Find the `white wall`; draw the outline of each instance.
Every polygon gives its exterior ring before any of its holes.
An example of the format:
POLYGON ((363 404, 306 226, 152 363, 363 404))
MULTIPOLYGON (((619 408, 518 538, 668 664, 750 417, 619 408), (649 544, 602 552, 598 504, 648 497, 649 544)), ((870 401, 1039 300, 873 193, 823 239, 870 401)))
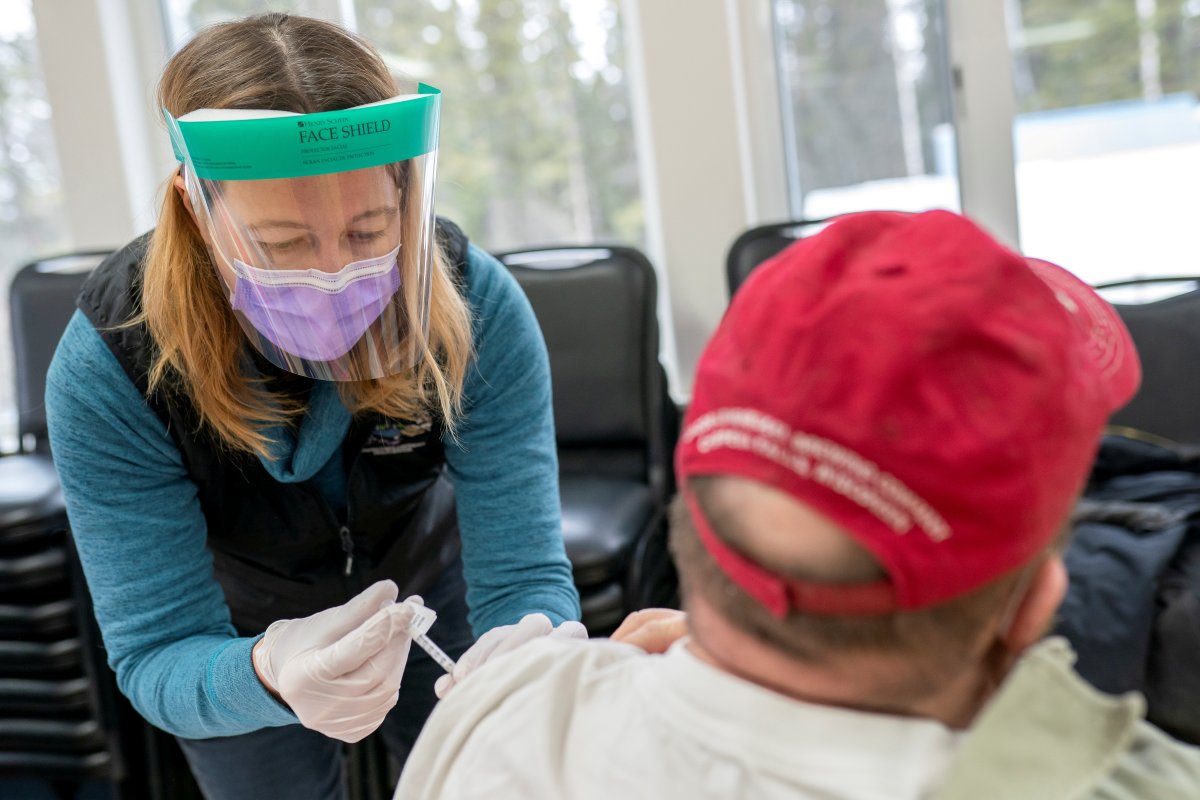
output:
POLYGON ((631 55, 630 83, 633 93, 652 258, 661 271, 672 317, 669 332, 675 346, 673 392, 680 401, 688 396, 697 358, 727 305, 724 264, 728 247, 743 230, 764 221, 786 218, 786 185, 768 2, 752 3, 725 0, 628 0, 622 5, 631 55))
POLYGON ((963 212, 970 215, 1000 240, 1013 247, 1020 245, 1013 149, 1013 124, 1016 108, 1004 0, 946 0, 950 56, 955 77, 955 124, 958 149, 958 176, 963 212))

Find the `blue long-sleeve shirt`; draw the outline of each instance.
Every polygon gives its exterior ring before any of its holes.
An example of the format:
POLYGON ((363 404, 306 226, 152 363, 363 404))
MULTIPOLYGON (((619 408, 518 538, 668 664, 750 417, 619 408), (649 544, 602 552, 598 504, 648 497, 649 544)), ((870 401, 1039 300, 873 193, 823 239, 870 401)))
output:
MULTIPOLYGON (((293 714, 271 697, 255 675, 249 653, 256 639, 237 636, 213 570, 198 494, 172 438, 85 316, 77 311, 67 327, 47 377, 46 405, 52 449, 64 490, 68 513, 111 665, 121 689, 147 720, 170 733, 190 738, 225 736, 297 722, 293 714)), ((455 485, 470 621, 475 634, 541 611, 556 621, 579 618, 579 606, 562 540, 548 360, 541 334, 525 296, 506 270, 482 250, 470 248, 466 287, 477 356, 465 383, 466 408, 456 440, 445 439, 446 463, 455 485)), ((278 481, 314 480, 333 507, 345 506, 346 480, 339 451, 351 418, 331 384, 315 383, 308 413, 295 435, 277 432, 272 460, 262 462, 278 481)))

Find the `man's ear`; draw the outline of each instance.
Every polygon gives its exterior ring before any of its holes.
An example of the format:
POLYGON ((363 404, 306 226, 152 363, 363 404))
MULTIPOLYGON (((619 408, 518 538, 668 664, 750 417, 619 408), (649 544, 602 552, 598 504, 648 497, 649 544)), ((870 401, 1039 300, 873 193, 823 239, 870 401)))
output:
POLYGON ((1022 597, 1017 600, 1018 604, 1006 631, 1001 631, 1001 642, 1010 653, 1018 655, 1040 640, 1050 628, 1054 616, 1066 593, 1069 579, 1062 557, 1055 555, 1044 560, 1037 568, 1022 597))

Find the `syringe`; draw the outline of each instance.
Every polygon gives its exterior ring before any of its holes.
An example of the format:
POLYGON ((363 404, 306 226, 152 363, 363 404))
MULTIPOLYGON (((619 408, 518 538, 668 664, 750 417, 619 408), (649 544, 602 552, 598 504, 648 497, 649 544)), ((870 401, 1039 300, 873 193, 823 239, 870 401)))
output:
POLYGON ((420 647, 440 666, 448 673, 452 673, 455 667, 455 662, 437 645, 430 640, 426 633, 436 620, 436 612, 422 605, 410 604, 413 614, 410 630, 414 642, 420 647))

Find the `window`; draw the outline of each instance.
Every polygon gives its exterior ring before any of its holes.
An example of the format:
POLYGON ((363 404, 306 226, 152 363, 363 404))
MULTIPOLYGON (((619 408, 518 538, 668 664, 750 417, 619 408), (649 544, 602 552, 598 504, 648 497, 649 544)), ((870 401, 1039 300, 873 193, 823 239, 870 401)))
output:
POLYGON ((407 2, 356 0, 358 31, 378 47, 396 70, 439 87, 444 92, 439 159, 438 212, 456 220, 484 246, 495 250, 546 243, 584 243, 615 240, 640 245, 645 237, 618 0, 411 0, 407 2))
POLYGON ((50 112, 40 71, 31 5, 26 2, 6 2, 0 10, 0 451, 7 452, 17 449, 17 420, 8 288, 19 267, 35 258, 65 251, 68 247, 50 112))
POLYGON ((1200 171, 1200 3, 1195 0, 1097 0, 1084 4, 1067 0, 1022 0, 1009 4, 1014 81, 1019 111, 1014 126, 1018 204, 1022 246, 1027 253, 1060 263, 1093 283, 1150 275, 1198 274, 1195 232, 1200 171))
POLYGON ((804 218, 819 218, 842 212, 872 209, 918 210, 959 207, 944 3, 940 0, 773 0, 792 214, 804 218))
MULTIPOLYGON (((444 91, 439 158, 438 212, 460 223, 480 245, 495 250, 550 243, 625 242, 640 246, 644 240, 644 225, 618 0, 357 0, 328 6, 342 9, 343 20, 380 50, 394 72, 432 84, 444 91)), ((179 47, 199 28, 212 23, 270 9, 304 12, 303 3, 266 0, 162 0, 173 49, 179 47)))

